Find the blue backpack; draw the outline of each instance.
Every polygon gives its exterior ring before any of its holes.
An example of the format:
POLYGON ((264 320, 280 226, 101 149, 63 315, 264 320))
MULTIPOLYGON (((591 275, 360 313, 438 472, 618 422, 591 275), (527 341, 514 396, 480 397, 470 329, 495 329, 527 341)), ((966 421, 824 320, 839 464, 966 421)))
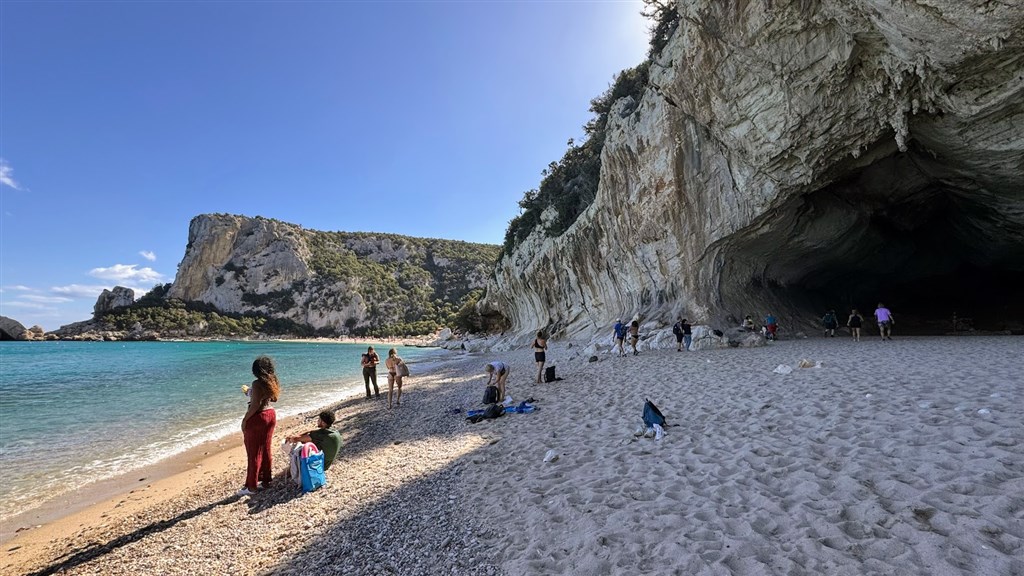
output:
POLYGON ((326 482, 324 470, 324 454, 312 443, 304 443, 302 447, 299 459, 300 465, 300 475, 302 488, 304 492, 312 492, 323 486, 326 482))

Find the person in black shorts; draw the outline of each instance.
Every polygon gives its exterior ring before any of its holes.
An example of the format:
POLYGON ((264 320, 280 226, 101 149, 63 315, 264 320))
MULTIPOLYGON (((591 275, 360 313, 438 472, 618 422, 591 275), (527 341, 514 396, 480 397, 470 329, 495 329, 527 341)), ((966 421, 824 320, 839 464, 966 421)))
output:
POLYGON ((852 309, 851 313, 848 319, 847 325, 851 330, 851 334, 854 340, 860 342, 860 335, 863 319, 857 309, 852 309))
POLYGON ((538 331, 534 342, 533 343, 534 357, 538 367, 536 383, 541 383, 541 380, 546 360, 547 338, 543 331, 538 331))

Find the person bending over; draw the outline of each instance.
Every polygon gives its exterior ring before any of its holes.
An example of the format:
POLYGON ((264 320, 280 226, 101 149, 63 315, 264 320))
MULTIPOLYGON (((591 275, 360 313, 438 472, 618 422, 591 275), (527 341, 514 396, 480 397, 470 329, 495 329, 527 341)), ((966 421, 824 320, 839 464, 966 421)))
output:
POLYGON ((330 411, 322 411, 318 417, 317 428, 304 434, 286 437, 286 443, 302 443, 313 442, 324 455, 324 470, 328 470, 339 453, 342 442, 340 434, 331 428, 335 421, 335 414, 330 411))
POLYGON ((498 390, 498 403, 503 402, 505 398, 505 388, 510 369, 505 363, 498 361, 489 363, 485 367, 485 371, 488 375, 487 387, 491 385, 493 380, 498 390))

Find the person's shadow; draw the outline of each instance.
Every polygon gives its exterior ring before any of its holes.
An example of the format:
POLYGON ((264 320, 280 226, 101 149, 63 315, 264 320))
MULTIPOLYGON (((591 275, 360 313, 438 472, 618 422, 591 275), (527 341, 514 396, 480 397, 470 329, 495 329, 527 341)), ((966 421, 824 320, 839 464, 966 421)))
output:
MULTIPOLYGON (((183 521, 193 518, 210 511, 217 507, 237 502, 242 496, 232 495, 182 513, 172 518, 157 521, 137 529, 130 533, 118 537, 106 543, 92 543, 82 548, 69 552, 51 564, 25 576, 45 576, 65 571, 95 559, 148 536, 168 529, 183 521)), ((271 487, 248 498, 248 514, 255 514, 282 503, 287 502, 303 494, 302 490, 286 477, 286 474, 280 474, 271 487)))

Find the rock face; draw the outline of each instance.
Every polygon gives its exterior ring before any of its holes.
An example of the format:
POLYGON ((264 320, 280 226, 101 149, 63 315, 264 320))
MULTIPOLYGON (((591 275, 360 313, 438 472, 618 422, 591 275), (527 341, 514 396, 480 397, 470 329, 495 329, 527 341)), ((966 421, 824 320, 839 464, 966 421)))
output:
POLYGON ((94 318, 122 307, 129 306, 134 303, 134 290, 120 286, 116 286, 111 290, 104 289, 98 298, 94 306, 94 318))
POLYGON ((8 341, 13 340, 24 340, 25 338, 26 328, 19 322, 11 318, 4 316, 0 316, 0 340, 8 341))
POLYGON ((699 323, 735 324, 746 314, 778 316, 784 329, 810 323, 827 309, 859 308, 868 318, 880 299, 900 317, 946 317, 954 312, 1005 319, 1022 314, 1016 295, 1024 278, 1024 72, 1024 10, 1018 5, 977 0, 796 2, 693 0, 679 2, 680 25, 650 69, 650 85, 639 102, 617 102, 602 156, 601 180, 595 201, 565 233, 553 239, 538 231, 500 262, 480 312, 504 315, 519 334, 546 328, 573 334, 611 325, 618 316, 669 319, 680 313, 699 323))
POLYGON ((195 216, 190 225, 188 246, 166 298, 209 304, 223 312, 239 314, 251 313, 289 320, 331 334, 361 333, 383 326, 412 323, 439 317, 473 290, 483 290, 499 247, 455 241, 414 238, 387 234, 322 232, 271 219, 217 214, 195 216))

